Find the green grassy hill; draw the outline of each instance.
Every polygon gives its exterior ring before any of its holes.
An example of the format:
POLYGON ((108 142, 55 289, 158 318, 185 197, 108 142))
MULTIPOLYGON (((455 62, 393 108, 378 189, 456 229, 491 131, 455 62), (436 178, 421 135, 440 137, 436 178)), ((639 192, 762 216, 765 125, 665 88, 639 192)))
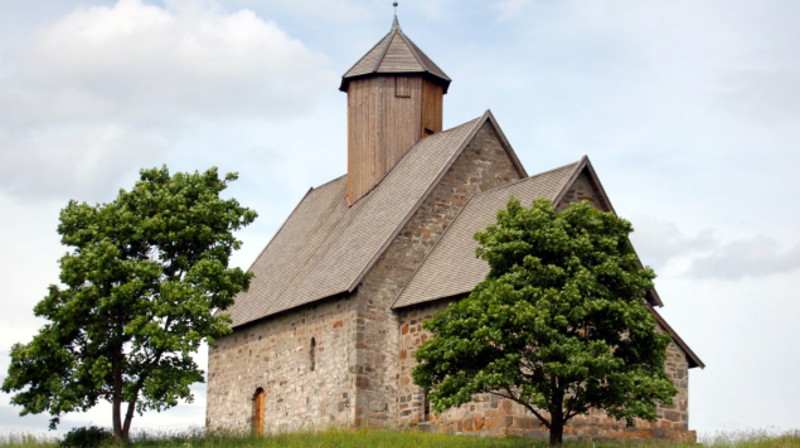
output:
MULTIPOLYGON (((130 446, 137 448, 430 448, 516 448, 547 447, 546 442, 511 438, 500 439, 432 434, 412 432, 374 431, 348 431, 332 430, 318 433, 305 433, 260 437, 213 436, 200 433, 168 434, 138 434, 130 446)), ((800 431, 773 436, 764 431, 752 431, 747 433, 734 433, 720 434, 706 441, 706 445, 722 448, 800 448, 800 431)), ((698 445, 656 441, 624 442, 600 442, 566 441, 563 448, 617 448, 621 447, 656 448, 678 448, 698 445)), ((22 435, 0 436, 0 448, 57 448, 58 440, 22 435)))

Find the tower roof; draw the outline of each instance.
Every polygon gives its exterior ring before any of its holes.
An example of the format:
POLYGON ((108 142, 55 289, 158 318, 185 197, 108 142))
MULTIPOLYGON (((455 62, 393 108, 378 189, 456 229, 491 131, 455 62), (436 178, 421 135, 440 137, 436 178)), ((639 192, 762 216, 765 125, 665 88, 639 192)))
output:
POLYGON ((343 76, 340 90, 346 91, 349 83, 353 79, 376 74, 406 74, 417 73, 426 74, 443 85, 444 93, 446 93, 451 80, 438 66, 403 33, 395 16, 392 28, 388 34, 382 39, 343 76))

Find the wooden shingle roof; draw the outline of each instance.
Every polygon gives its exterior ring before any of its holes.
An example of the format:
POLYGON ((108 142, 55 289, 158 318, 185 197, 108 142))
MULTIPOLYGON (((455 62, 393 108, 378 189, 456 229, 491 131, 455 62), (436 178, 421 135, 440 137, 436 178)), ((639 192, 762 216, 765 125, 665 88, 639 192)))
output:
POLYGON ((416 73, 425 74, 443 85, 444 93, 446 93, 451 80, 437 65, 404 34, 395 17, 394 23, 390 32, 383 38, 366 54, 343 76, 340 90, 346 91, 349 83, 353 79, 376 74, 407 74, 416 73))

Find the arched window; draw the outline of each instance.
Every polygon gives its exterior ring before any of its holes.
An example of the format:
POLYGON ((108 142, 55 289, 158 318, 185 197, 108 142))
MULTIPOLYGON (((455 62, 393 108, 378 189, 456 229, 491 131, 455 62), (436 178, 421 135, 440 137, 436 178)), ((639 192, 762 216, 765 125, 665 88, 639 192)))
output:
POLYGON ((316 358, 315 360, 316 350, 316 343, 315 338, 311 338, 310 349, 310 371, 314 371, 315 369, 315 364, 316 358))
POLYGON ((254 398, 254 408, 253 431, 257 437, 263 435, 265 423, 265 393, 262 388, 258 388, 255 393, 254 398))

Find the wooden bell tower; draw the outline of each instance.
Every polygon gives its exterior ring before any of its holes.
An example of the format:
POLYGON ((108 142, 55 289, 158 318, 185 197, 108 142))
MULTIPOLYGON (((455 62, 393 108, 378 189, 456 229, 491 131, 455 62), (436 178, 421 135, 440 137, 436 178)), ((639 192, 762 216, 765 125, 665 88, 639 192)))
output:
POLYGON ((340 89, 348 94, 348 173, 347 194, 348 204, 352 205, 373 189, 417 141, 425 137, 442 131, 443 97, 451 81, 444 72, 419 49, 402 31, 395 17, 391 31, 344 75, 340 89))

